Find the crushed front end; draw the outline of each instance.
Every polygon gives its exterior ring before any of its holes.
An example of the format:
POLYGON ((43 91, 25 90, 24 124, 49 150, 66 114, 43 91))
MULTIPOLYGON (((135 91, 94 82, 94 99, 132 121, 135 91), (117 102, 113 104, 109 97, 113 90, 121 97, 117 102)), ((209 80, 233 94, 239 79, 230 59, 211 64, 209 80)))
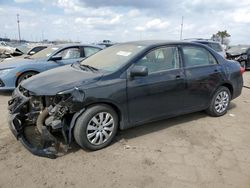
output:
POLYGON ((72 90, 53 96, 40 96, 33 93, 20 86, 13 92, 12 99, 8 102, 9 116, 9 125, 12 132, 19 141, 32 153, 39 156, 51 158, 55 158, 66 153, 72 140, 71 132, 78 117, 84 110, 81 105, 84 97, 84 94, 76 88, 72 90))

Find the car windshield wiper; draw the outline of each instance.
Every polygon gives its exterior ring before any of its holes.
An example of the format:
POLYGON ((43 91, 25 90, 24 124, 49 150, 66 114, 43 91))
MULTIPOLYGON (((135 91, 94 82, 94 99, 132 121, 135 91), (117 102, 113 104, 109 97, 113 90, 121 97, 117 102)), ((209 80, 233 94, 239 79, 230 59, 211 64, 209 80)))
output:
POLYGON ((92 71, 92 72, 97 71, 98 71, 98 69, 92 66, 84 64, 79 63, 80 67, 83 67, 88 69, 92 71))

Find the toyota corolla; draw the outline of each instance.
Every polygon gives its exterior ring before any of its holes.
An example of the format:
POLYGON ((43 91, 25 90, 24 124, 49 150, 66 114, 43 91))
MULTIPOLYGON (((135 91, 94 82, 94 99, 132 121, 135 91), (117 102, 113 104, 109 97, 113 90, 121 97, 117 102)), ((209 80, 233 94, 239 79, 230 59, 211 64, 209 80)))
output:
POLYGON ((119 44, 103 50, 81 62, 47 71, 22 82, 15 90, 9 104, 10 115, 9 120, 10 128, 14 134, 28 150, 37 155, 53 158, 57 157, 62 152, 66 152, 73 140, 83 148, 94 150, 102 149, 110 144, 118 131, 146 123, 197 111, 205 110, 209 115, 218 117, 223 115, 227 112, 230 102, 241 94, 243 83, 242 75, 243 71, 239 64, 225 59, 213 50, 201 44, 188 42, 148 41, 139 41, 119 44))

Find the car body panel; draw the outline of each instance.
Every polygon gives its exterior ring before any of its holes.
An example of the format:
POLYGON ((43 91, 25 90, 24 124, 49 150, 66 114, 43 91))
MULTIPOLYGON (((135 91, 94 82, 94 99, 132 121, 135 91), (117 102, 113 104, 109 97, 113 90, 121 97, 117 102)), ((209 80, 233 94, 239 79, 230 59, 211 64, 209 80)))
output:
MULTIPOLYGON (((98 104, 105 104, 111 106, 117 113, 119 117, 119 128, 124 129, 142 124, 196 111, 207 109, 214 93, 220 86, 224 86, 229 87, 233 99, 239 96, 242 90, 243 82, 239 64, 226 60, 210 48, 200 44, 180 42, 152 42, 134 42, 135 44, 148 46, 146 48, 124 65, 114 72, 99 70, 94 71, 91 69, 80 70, 75 64, 71 66, 66 66, 48 71, 35 76, 21 83, 14 93, 12 98, 9 103, 9 108, 11 116, 10 126, 15 135, 26 134, 21 130, 26 127, 20 119, 28 114, 25 110, 25 115, 22 115, 22 109, 23 102, 27 104, 26 100, 33 105, 32 100, 40 97, 45 98, 45 104, 49 103, 51 105, 44 109, 60 109, 64 107, 68 109, 68 113, 64 116, 72 118, 70 124, 63 124, 67 129, 65 138, 65 142, 69 144, 72 140, 72 132, 75 122, 82 113, 91 106, 98 104), (181 65, 177 69, 160 71, 141 77, 130 77, 130 70, 136 65, 137 61, 150 51, 156 48, 169 45, 175 46, 179 49, 181 65), (182 46, 189 45, 205 49, 218 61, 217 64, 206 66, 200 66, 192 68, 185 68, 186 63, 182 53, 182 46), (59 96, 60 101, 56 103, 52 102, 58 99, 59 96)), ((41 156, 40 151, 31 149, 33 153, 41 156)), ((48 154, 48 150, 43 150, 42 154, 48 154)), ((66 113, 66 111, 60 111, 60 113, 66 113)), ((117 48, 115 46, 109 48, 117 48)), ((52 115, 54 111, 50 111, 52 115)))

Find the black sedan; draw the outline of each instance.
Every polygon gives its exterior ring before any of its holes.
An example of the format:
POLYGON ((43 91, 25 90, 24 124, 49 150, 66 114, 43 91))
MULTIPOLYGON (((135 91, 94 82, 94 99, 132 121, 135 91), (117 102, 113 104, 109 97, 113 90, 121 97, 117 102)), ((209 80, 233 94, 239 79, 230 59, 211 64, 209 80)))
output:
POLYGON ((225 59, 210 48, 198 43, 157 41, 140 41, 115 45, 92 56, 81 62, 47 71, 22 82, 14 92, 12 98, 9 102, 10 120, 10 127, 15 136, 34 154, 53 158, 58 155, 59 146, 63 144, 69 146, 74 139, 82 147, 91 150, 98 150, 110 144, 118 131, 146 123, 197 111, 206 110, 208 114, 218 117, 223 115, 227 112, 230 101, 237 97, 241 94, 243 83, 242 75, 243 71, 239 64, 225 59), (63 142, 58 139, 58 133, 62 134, 63 142))

